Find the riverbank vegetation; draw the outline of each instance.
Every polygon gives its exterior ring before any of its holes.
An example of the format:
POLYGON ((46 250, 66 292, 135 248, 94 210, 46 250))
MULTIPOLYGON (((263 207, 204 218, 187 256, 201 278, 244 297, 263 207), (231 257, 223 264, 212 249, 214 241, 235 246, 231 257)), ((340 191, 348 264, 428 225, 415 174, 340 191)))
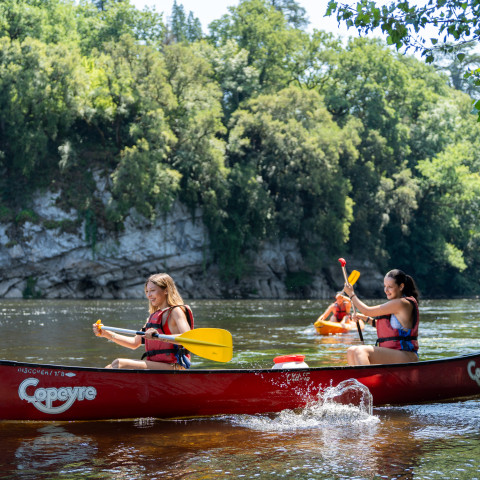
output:
MULTIPOLYGON (((480 126, 469 95, 455 88, 448 71, 395 52, 376 38, 355 38, 346 43, 322 31, 308 32, 305 13, 295 1, 243 0, 226 15, 214 21, 205 34, 198 20, 176 3, 168 20, 153 10, 136 10, 128 0, 4 0, 0 5, 0 222, 36 221, 31 205, 32 193, 46 189, 59 191, 58 203, 78 212, 78 222, 86 224, 86 237, 93 245, 99 226, 116 235, 132 207, 152 221, 179 200, 193 209, 200 207, 209 230, 211 253, 228 278, 241 277, 249 265, 249 257, 264 240, 286 237, 297 239, 311 274, 343 256, 368 259, 383 268, 401 267, 418 279, 421 290, 428 295, 470 295, 478 293, 480 273, 480 126)), ((308 283, 310 273, 291 272, 308 283)))

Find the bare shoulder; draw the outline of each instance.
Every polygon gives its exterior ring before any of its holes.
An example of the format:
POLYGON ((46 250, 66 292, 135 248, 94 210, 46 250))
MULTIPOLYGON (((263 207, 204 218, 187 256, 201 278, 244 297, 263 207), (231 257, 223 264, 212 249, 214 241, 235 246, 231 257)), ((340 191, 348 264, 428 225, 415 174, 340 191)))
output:
POLYGON ((185 310, 186 307, 182 305, 183 306, 177 305, 179 306, 175 306, 171 307, 171 316, 174 318, 184 318, 186 317, 185 310))
POLYGON ((179 331, 175 333, 183 333, 186 331, 190 330, 190 326, 187 320, 186 314, 185 313, 183 307, 176 307, 172 309, 171 315, 171 319, 174 325, 174 329, 179 331))
POLYGON ((398 300, 400 300, 402 305, 406 308, 411 309, 409 310, 413 309, 413 305, 411 301, 406 298, 402 298, 398 300))

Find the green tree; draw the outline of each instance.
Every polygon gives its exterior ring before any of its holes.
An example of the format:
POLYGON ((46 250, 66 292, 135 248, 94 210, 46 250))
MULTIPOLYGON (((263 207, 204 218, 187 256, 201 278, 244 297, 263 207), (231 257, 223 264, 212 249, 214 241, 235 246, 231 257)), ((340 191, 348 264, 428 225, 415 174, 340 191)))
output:
MULTIPOLYGON (((437 49, 444 52, 456 52, 459 61, 463 61, 465 54, 461 49, 472 41, 478 42, 480 35, 480 2, 476 0, 431 0, 420 5, 412 5, 410 1, 396 0, 382 6, 378 6, 377 2, 369 0, 359 0, 353 5, 344 4, 333 0, 329 0, 326 15, 330 16, 336 13, 338 23, 345 22, 348 27, 356 27, 359 33, 366 34, 378 27, 388 35, 387 40, 390 45, 395 45, 397 49, 405 48, 420 51, 426 62, 430 63, 434 61, 437 49), (428 26, 438 29, 438 36, 443 38, 443 43, 436 38, 425 38, 428 26)), ((472 77, 472 82, 476 87, 480 87, 480 67, 467 73, 467 77, 472 77)), ((480 118, 480 100, 476 100, 475 107, 480 118)))
POLYGON ((449 77, 451 86, 470 95, 472 97, 477 99, 480 95, 480 91, 475 85, 472 77, 468 76, 468 72, 476 70, 480 67, 480 54, 474 51, 478 44, 475 42, 470 42, 458 47, 453 46, 446 51, 441 50, 434 52, 435 58, 434 65, 438 70, 446 73, 449 77))
POLYGON ((73 125, 80 103, 85 79, 81 69, 81 59, 78 51, 68 45, 47 45, 37 40, 28 38, 21 42, 4 37, 0 41, 0 110, 1 114, 0 129, 0 154, 2 170, 3 196, 14 203, 19 200, 20 206, 31 183, 37 184, 47 179, 51 170, 57 168, 58 160, 58 146, 69 134, 69 129, 73 125), (14 183, 8 179, 15 179, 14 183))
POLYGON ((46 43, 57 43, 78 42, 76 26, 74 5, 70 2, 62 0, 45 0, 41 2, 37 0, 5 0, 0 3, 0 37, 6 36, 13 40, 17 40, 22 41, 28 38, 34 38, 46 43))
POLYGON ((259 87, 264 91, 280 89, 288 85, 293 80, 290 72, 295 61, 291 54, 299 49, 303 41, 307 38, 307 34, 289 25, 282 12, 269 4, 267 0, 242 0, 237 7, 229 7, 231 15, 226 15, 210 24, 211 40, 216 47, 224 45, 229 41, 234 40, 240 48, 248 52, 248 66, 254 67, 258 72, 259 87))
POLYGON ((126 215, 133 206, 141 214, 152 221, 162 212, 168 212, 178 195, 181 176, 179 172, 167 166, 159 150, 150 152, 148 144, 145 140, 130 148, 126 147, 120 154, 120 160, 112 176, 112 192, 115 203, 109 207, 114 209, 114 214, 126 215))
MULTIPOLYGON (((425 293, 436 295, 440 292, 447 292, 451 294, 472 294, 478 289, 478 281, 466 281, 467 278, 478 278, 478 249, 480 237, 480 207, 479 203, 480 193, 480 174, 469 167, 473 162, 477 154, 470 144, 464 143, 450 146, 435 158, 419 162, 421 196, 418 212, 411 228, 411 241, 408 245, 408 255, 403 255, 407 268, 414 269, 420 274, 421 286, 425 293)), ((405 246, 404 242, 396 242, 395 251, 400 251, 405 246)))
POLYGON ((199 19, 194 16, 190 11, 187 17, 183 5, 178 5, 175 0, 172 7, 172 13, 168 23, 168 35, 165 43, 180 42, 186 42, 190 43, 199 40, 203 37, 202 27, 199 19))
POLYGON ((306 10, 301 6, 294 0, 270 0, 269 2, 273 7, 281 12, 287 21, 290 25, 297 29, 302 29, 306 27, 309 23, 306 16, 306 10))
POLYGON ((416 161, 435 157, 439 153, 443 151, 450 145, 465 141, 478 145, 478 126, 475 121, 475 117, 471 113, 471 99, 459 91, 450 90, 448 95, 438 97, 433 101, 426 101, 414 124, 411 125, 410 136, 411 151, 416 161))
POLYGON ((342 176, 339 164, 340 154, 355 153, 355 136, 347 136, 332 120, 322 103, 321 97, 314 91, 291 87, 271 95, 263 95, 249 101, 242 110, 238 110, 232 117, 233 125, 230 135, 228 149, 235 194, 231 196, 228 211, 234 214, 230 216, 229 231, 240 232, 242 242, 228 249, 240 254, 263 238, 297 238, 304 256, 314 268, 321 266, 327 255, 335 251, 348 240, 350 224, 352 220, 352 203, 349 197, 350 184, 342 176))
POLYGON ((227 124, 232 113, 237 110, 243 101, 255 95, 259 88, 259 73, 253 66, 249 66, 248 61, 248 51, 244 49, 240 49, 235 40, 229 40, 224 44, 216 48, 208 44, 203 44, 201 48, 201 54, 206 57, 213 67, 213 78, 219 85, 223 93, 222 98, 222 105, 225 118, 223 123, 227 124))
MULTIPOLYGON (((419 35, 420 30, 425 29, 430 26, 437 28, 439 36, 444 35, 446 40, 452 37, 457 45, 471 41, 480 37, 480 3, 476 0, 431 0, 420 5, 416 5, 406 1, 397 0, 390 2, 386 5, 378 6, 377 2, 369 0, 359 0, 353 5, 344 4, 334 0, 330 0, 326 12, 329 16, 336 13, 338 22, 345 21, 348 27, 356 27, 359 33, 367 34, 379 26, 388 36, 387 41, 398 49, 404 47, 420 50, 428 62, 432 62, 434 58, 434 50, 438 43, 437 38, 426 39, 419 35), (427 43, 431 39, 431 46, 427 43)), ((449 48, 447 44, 443 47, 449 48)))
POLYGON ((77 20, 77 27, 81 40, 82 51, 87 55, 94 49, 101 50, 103 44, 113 41, 118 41, 123 35, 128 35, 138 41, 148 44, 160 44, 164 39, 166 31, 162 16, 151 9, 146 8, 142 11, 137 10, 128 0, 105 0, 96 5, 89 0, 80 0, 76 10, 77 20))
POLYGON ((219 220, 224 213, 223 209, 228 190, 226 182, 225 153, 225 143, 222 137, 226 131, 222 123, 221 92, 217 84, 211 81, 212 73, 211 64, 200 54, 198 45, 193 45, 175 43, 164 47, 165 62, 167 71, 167 80, 176 99, 176 104, 168 110, 168 121, 176 140, 175 144, 168 156, 168 163, 182 174, 180 198, 193 210, 199 206, 203 208, 205 222, 213 232, 218 224, 219 220))
POLYGON ((201 23, 198 18, 194 16, 193 12, 190 11, 187 18, 187 24, 186 37, 189 42, 193 42, 199 40, 203 37, 203 33, 201 23))
MULTIPOLYGON (((416 209, 416 184, 414 170, 417 161, 422 158, 424 150, 418 150, 421 137, 415 137, 415 144, 412 133, 422 131, 418 122, 424 112, 449 93, 444 80, 436 74, 434 69, 413 58, 395 55, 378 41, 360 38, 351 40, 342 52, 334 48, 335 55, 328 56, 331 67, 328 75, 320 89, 324 96, 327 107, 339 124, 343 125, 353 117, 361 121, 359 152, 359 160, 353 164, 342 163, 345 176, 352 182, 352 195, 355 203, 354 216, 350 246, 354 252, 370 250, 379 258, 387 258, 385 247, 385 229, 390 222, 402 222, 399 226, 399 231, 406 230, 405 222, 416 209), (392 216, 384 201, 386 197, 404 197, 403 215, 392 216), (405 188, 412 190, 405 197, 405 188), (404 177, 403 171, 412 173, 404 177)), ((446 143, 431 144, 432 153, 437 154, 446 143)), ((436 125, 430 135, 437 131, 436 125)))
MULTIPOLYGON (((83 121, 78 123, 78 132, 87 133, 89 138, 99 140, 103 169, 112 169, 112 197, 110 217, 120 222, 132 206, 152 220, 158 213, 168 211, 178 192, 181 174, 168 166, 167 158, 176 139, 168 124, 168 111, 176 106, 176 100, 167 79, 167 68, 162 54, 152 47, 137 44, 132 37, 125 35, 119 41, 104 44, 103 51, 89 67, 90 83, 90 104, 83 121)), ((78 135, 78 141, 70 151, 72 158, 81 157, 90 162, 92 145, 85 145, 84 135, 78 135)))
POLYGON ((292 82, 307 88, 317 88, 322 89, 327 83, 333 71, 336 67, 336 57, 342 54, 344 50, 341 39, 334 37, 333 34, 315 30, 313 34, 304 40, 297 51, 292 54, 293 61, 291 67, 292 82))

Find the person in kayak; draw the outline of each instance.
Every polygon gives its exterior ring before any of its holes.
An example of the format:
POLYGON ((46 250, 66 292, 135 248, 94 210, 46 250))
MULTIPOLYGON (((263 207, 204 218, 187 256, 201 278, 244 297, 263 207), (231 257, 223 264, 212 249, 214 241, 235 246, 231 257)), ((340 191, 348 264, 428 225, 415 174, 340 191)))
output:
POLYGON ((345 283, 345 291, 355 307, 362 315, 356 316, 366 322, 372 320, 372 325, 377 327, 377 341, 375 346, 367 345, 352 346, 347 351, 347 361, 349 365, 360 365, 398 363, 404 363, 418 361, 418 341, 419 311, 418 307, 419 301, 419 294, 413 278, 400 270, 395 269, 388 272, 384 278, 384 290, 388 301, 382 305, 368 306, 362 302, 355 293, 352 285, 345 283))
POLYGON ((98 324, 93 324, 93 330, 96 336, 101 336, 119 345, 136 350, 140 345, 145 344, 145 352, 141 360, 118 358, 105 367, 108 368, 183 370, 190 367, 190 355, 182 346, 153 337, 157 333, 168 335, 179 335, 193 328, 193 315, 190 308, 183 301, 172 278, 167 273, 159 273, 149 277, 145 284, 145 294, 149 302, 149 311, 150 315, 144 327, 145 335, 126 336, 99 328, 98 324))
POLYGON ((335 299, 335 302, 330 305, 325 311, 317 320, 328 321, 344 323, 348 323, 350 319, 351 302, 349 298, 343 295, 342 292, 337 292, 335 299))

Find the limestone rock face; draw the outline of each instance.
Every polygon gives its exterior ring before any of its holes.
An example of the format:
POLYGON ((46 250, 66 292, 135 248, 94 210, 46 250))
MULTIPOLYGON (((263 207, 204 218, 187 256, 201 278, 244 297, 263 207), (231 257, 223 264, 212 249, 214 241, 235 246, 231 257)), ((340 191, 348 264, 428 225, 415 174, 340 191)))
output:
MULTIPOLYGON (((158 219, 152 224, 132 210, 126 221, 124 231, 115 235, 101 230, 97 231, 94 247, 86 238, 84 225, 73 231, 60 228, 63 221, 74 221, 77 217, 76 211, 66 212, 55 206, 56 194, 50 193, 35 197, 34 210, 40 220, 34 223, 27 222, 13 234, 13 225, 0 224, 0 298, 22 298, 27 287, 42 298, 141 298, 144 294, 144 282, 150 274, 167 271, 174 279, 185 298, 297 298, 299 293, 287 290, 286 281, 288 274, 308 270, 304 264, 296 240, 285 240, 264 244, 259 252, 252 254, 253 264, 247 275, 239 282, 220 279, 218 268, 210 258, 208 232, 202 221, 200 209, 194 215, 178 202, 166 217, 158 219)), ((331 298, 336 288, 343 285, 340 267, 335 270, 334 289, 320 271, 313 276, 313 282, 302 295, 311 298, 331 298)))

